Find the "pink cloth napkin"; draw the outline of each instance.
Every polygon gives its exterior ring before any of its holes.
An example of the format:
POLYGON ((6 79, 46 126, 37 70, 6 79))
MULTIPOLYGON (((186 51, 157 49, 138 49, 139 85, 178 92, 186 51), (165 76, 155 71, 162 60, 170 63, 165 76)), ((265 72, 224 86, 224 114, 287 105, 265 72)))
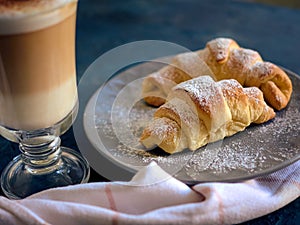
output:
POLYGON ((10 200, 4 197, 0 197, 0 224, 13 225, 38 225, 42 224, 69 225, 92 225, 97 224, 106 225, 163 224, 229 224, 243 222, 269 213, 280 208, 299 197, 300 193, 300 160, 286 168, 264 177, 239 183, 205 183, 196 185, 191 188, 165 173, 160 167, 153 163, 139 171, 130 182, 114 182, 90 183, 47 190, 36 194, 22 200, 10 200))

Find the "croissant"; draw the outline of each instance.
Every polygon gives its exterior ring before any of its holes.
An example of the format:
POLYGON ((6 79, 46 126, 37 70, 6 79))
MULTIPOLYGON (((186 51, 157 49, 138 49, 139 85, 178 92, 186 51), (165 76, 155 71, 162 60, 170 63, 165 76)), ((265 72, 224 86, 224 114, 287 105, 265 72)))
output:
POLYGON ((243 87, 250 87, 254 86, 259 88, 263 92, 266 102, 275 109, 279 110, 285 108, 290 99, 292 91, 292 84, 287 74, 280 68, 274 64, 269 62, 264 62, 258 52, 249 49, 241 48, 234 40, 227 38, 218 38, 208 42, 205 48, 197 51, 180 54, 173 58, 170 65, 164 67, 160 70, 147 76, 143 82, 142 91, 144 99, 148 104, 155 106, 159 106, 163 104, 168 94, 175 85, 184 81, 203 75, 208 75, 217 81, 224 79, 236 79, 243 87))
POLYGON ((159 107, 154 114, 154 118, 144 129, 140 138, 141 143, 148 149, 158 146, 166 152, 171 153, 179 152, 187 148, 193 151, 211 142, 219 140, 243 130, 252 123, 260 124, 269 120, 275 117, 275 111, 265 103, 263 93, 256 87, 243 88, 237 81, 233 79, 216 82, 209 76, 201 76, 184 82, 175 86, 168 95, 166 103, 159 107))

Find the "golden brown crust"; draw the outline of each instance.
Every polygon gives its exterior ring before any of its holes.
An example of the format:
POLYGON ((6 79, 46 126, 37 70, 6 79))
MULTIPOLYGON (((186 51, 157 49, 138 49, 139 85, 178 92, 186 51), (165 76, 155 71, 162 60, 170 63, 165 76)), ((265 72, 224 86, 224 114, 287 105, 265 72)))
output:
POLYGON ((292 85, 291 81, 288 77, 285 72, 278 67, 274 65, 272 67, 270 79, 260 85, 260 88, 264 94, 264 96, 267 102, 276 109, 279 110, 285 108, 289 101, 292 93, 292 85))
POLYGON ((218 38, 216 42, 215 39, 211 41, 210 41, 206 44, 206 48, 209 49, 210 52, 212 57, 217 63, 222 64, 226 62, 228 60, 229 54, 232 49, 236 49, 239 48, 238 44, 233 40, 232 39, 224 38, 218 38))
POLYGON ((179 68, 171 66, 168 66, 164 67, 160 70, 156 72, 151 74, 144 80, 142 88, 143 90, 142 94, 144 99, 147 104, 154 106, 159 106, 166 102, 165 101, 167 95, 170 91, 172 87, 178 84, 187 80, 191 79, 191 77, 189 76, 181 70, 179 68))
POLYGON ((156 148, 154 147, 160 146, 165 152, 169 153, 173 153, 174 149, 178 149, 179 141, 180 143, 180 128, 177 123, 167 118, 158 118, 152 122, 149 126, 145 128, 140 138, 143 142, 144 146, 149 149, 156 148))
POLYGON ((144 96, 144 101, 151 106, 158 107, 164 104, 165 102, 165 98, 163 98, 156 96, 146 96, 145 98, 144 96))
MULTIPOLYGON (((292 83, 288 76, 282 69, 270 62, 264 62, 258 52, 249 49, 241 48, 234 40, 227 38, 218 38, 208 42, 205 48, 196 52, 200 60, 197 62, 201 63, 204 62, 203 66, 207 66, 212 73, 203 72, 207 69, 202 70, 195 66, 195 60, 184 60, 178 61, 180 55, 175 57, 178 60, 173 60, 178 68, 174 69, 174 67, 170 66, 165 67, 158 72, 155 82, 150 78, 151 76, 146 77, 144 83, 147 83, 147 88, 143 88, 144 97, 151 95, 151 90, 156 90, 156 93, 161 93, 161 97, 157 98, 153 96, 150 98, 145 97, 145 101, 151 105, 158 106, 163 103, 172 87, 179 83, 195 77, 195 74, 199 76, 205 75, 209 75, 218 81, 225 79, 235 79, 242 85, 245 87, 257 87, 261 89, 267 102, 275 109, 279 110, 285 108, 290 99, 292 91, 292 83), (168 81, 168 88, 164 91, 160 90, 167 82, 162 82, 159 77, 163 78, 168 81), (184 67, 184 72, 178 69, 184 67)), ((195 51, 194 53, 184 53, 185 58, 189 57, 194 58, 195 51)))
POLYGON ((154 119, 144 130, 140 139, 142 144, 147 148, 158 146, 169 153, 179 152, 186 148, 191 150, 195 150, 208 143, 223 139, 224 137, 232 135, 243 130, 252 123, 262 123, 274 118, 275 114, 274 110, 266 104, 263 98, 263 93, 256 87, 243 88, 237 81, 233 79, 216 82, 209 76, 200 76, 177 85, 172 90, 167 98, 167 102, 158 108, 154 115, 154 119))
POLYGON ((223 44, 227 43, 221 38, 208 42, 207 49, 208 53, 204 55, 204 60, 212 70, 218 80, 227 79, 235 79, 240 82, 244 86, 249 87, 254 86, 259 88, 263 91, 266 101, 274 108, 278 110, 283 109, 288 103, 290 99, 292 91, 292 84, 287 74, 279 67, 272 63, 263 61, 258 52, 252 50, 239 47, 238 45, 228 41, 231 44, 223 44), (225 54, 222 52, 227 52, 226 57, 222 57, 223 61, 218 60, 225 54), (221 52, 220 55, 217 53, 221 52))

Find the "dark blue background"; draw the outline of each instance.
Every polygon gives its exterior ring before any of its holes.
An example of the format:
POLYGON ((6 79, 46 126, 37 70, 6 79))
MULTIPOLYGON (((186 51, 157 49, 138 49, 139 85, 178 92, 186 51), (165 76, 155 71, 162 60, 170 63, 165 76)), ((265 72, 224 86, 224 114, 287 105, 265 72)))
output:
MULTIPOLYGON (((273 62, 300 74, 300 10, 239 1, 219 0, 142 0, 82 0, 79 2, 77 28, 77 63, 78 81, 83 74, 86 68, 100 55, 113 48, 129 42, 141 40, 160 40, 174 42, 192 50, 203 48, 206 42, 215 37, 222 36, 234 38, 242 46, 258 50, 265 60, 273 62)), ((274 213, 265 216, 243 224, 274 224, 283 225, 300 223, 300 198, 274 213)), ((0 166, 1 171, 14 156, 18 154, 17 145, 9 142, 0 137, 0 149, 1 153, 0 166)), ((71 128, 62 138, 62 145, 78 149, 71 128)), ((105 179, 92 171, 91 181, 105 181, 105 179)))

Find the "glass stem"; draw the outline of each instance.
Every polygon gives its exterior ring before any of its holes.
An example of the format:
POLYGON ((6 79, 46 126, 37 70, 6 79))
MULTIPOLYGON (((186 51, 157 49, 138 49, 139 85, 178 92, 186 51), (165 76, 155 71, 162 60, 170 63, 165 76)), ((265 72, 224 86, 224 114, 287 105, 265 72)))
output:
POLYGON ((61 163, 61 150, 60 146, 61 142, 60 138, 58 136, 50 135, 37 135, 25 134, 25 138, 21 139, 19 146, 21 153, 21 157, 25 165, 25 169, 30 173, 35 174, 46 174, 58 169, 61 163))

